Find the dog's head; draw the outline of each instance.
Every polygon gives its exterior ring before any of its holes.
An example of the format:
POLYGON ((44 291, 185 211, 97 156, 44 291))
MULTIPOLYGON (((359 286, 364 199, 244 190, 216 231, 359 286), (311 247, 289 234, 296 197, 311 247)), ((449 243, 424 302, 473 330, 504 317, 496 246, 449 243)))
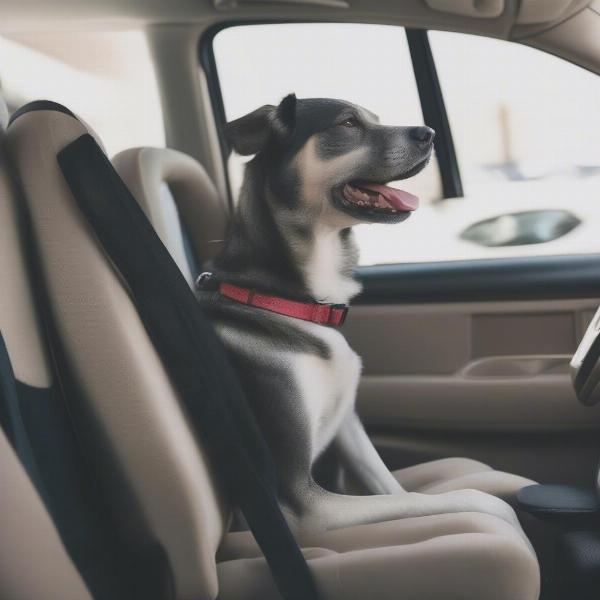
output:
POLYGON ((427 127, 393 127, 381 125, 374 114, 349 102, 330 99, 298 99, 292 94, 283 99, 279 106, 266 105, 228 124, 225 133, 234 150, 243 155, 257 155, 267 184, 276 200, 289 208, 309 214, 334 226, 346 227, 363 222, 396 223, 406 219, 418 205, 418 199, 411 194, 385 184, 413 176, 425 167, 431 156, 434 131, 427 127))

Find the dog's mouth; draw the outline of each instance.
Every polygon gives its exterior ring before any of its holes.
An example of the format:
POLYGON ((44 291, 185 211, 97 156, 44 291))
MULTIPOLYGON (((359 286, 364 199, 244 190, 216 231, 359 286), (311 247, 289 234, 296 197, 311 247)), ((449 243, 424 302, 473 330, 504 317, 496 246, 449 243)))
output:
POLYGON ((355 207, 377 213, 388 214, 411 212, 417 209, 419 205, 419 201, 418 197, 405 191, 386 185, 374 183, 360 182, 346 183, 342 189, 342 202, 355 207))
MULTIPOLYGON (((338 208, 362 222, 385 223, 398 223, 407 219, 419 206, 419 198, 408 192, 391 186, 386 182, 382 183, 378 182, 359 180, 352 180, 334 189, 333 194, 333 199, 338 208)), ((430 154, 409 170, 399 174, 387 181, 397 181, 411 177, 421 171, 429 163, 430 154)))
POLYGON ((418 197, 405 191, 384 184, 360 181, 353 181, 340 186, 334 193, 334 201, 338 208, 361 222, 384 223, 398 223, 407 219, 413 211, 417 209, 419 204, 418 197))

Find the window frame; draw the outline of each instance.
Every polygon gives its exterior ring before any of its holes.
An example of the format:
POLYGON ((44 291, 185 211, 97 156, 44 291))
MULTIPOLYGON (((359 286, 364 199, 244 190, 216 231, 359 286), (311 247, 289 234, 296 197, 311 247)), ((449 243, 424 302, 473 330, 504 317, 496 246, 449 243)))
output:
POLYGON ((427 30, 406 28, 405 30, 425 124, 433 128, 436 132, 434 143, 441 176, 443 198, 456 198, 464 196, 460 170, 448 117, 433 55, 430 45, 427 30))
MULTIPOLYGON (((436 130, 434 144, 442 186, 442 199, 462 197, 463 193, 460 171, 444 100, 426 30, 409 28, 398 25, 388 25, 403 29, 407 41, 421 109, 425 124, 436 130)), ((215 119, 221 154, 223 162, 230 209, 234 204, 227 164, 231 148, 224 134, 224 127, 227 121, 213 45, 214 39, 220 32, 231 27, 261 25, 308 24, 335 23, 317 20, 232 20, 218 23, 207 29, 200 38, 198 46, 198 60, 206 76, 209 96, 215 119)), ((339 25, 358 24, 350 21, 338 21, 339 25)), ((365 25, 386 25, 385 23, 361 23, 365 25)))

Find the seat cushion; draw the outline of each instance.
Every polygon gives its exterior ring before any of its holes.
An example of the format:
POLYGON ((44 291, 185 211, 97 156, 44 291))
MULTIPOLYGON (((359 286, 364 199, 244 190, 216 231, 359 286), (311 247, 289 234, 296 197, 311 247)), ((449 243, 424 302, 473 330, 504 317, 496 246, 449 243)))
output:
MULTIPOLYGON (((324 599, 363 600, 368 597, 380 600, 426 600, 430 599, 459 600, 535 600, 539 594, 539 577, 537 561, 513 527, 496 517, 471 513, 460 513, 413 518, 345 528, 305 537, 301 540, 304 552, 324 599)), ((266 564, 250 532, 237 532, 226 535, 218 554, 219 600, 279 599, 266 564)))
POLYGON ((435 494, 462 489, 475 489, 486 492, 504 499, 509 502, 513 502, 518 491, 522 488, 535 482, 527 478, 517 475, 496 470, 481 462, 466 458, 446 458, 418 464, 410 467, 394 471, 393 474, 406 491, 435 494))

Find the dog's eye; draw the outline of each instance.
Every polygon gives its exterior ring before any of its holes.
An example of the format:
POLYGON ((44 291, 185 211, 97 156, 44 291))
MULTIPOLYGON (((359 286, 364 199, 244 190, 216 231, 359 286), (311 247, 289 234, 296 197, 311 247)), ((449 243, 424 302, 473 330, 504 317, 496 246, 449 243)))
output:
POLYGON ((356 127, 358 126, 358 122, 354 117, 350 117, 341 122, 340 125, 346 127, 356 127))

